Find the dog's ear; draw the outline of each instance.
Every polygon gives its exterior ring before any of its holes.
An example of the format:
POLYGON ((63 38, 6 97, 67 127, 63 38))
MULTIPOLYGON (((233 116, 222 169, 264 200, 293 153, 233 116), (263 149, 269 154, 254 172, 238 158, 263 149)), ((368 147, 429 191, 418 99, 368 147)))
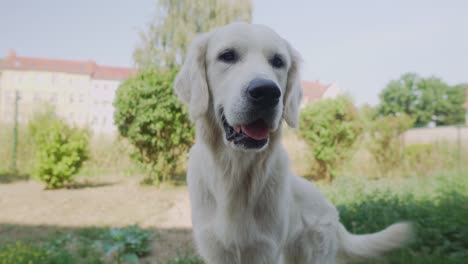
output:
POLYGON ((181 69, 175 78, 174 87, 175 92, 181 102, 188 105, 191 120, 194 121, 204 114, 205 114, 208 108, 209 100, 209 93, 206 75, 205 59, 207 42, 209 37, 209 33, 204 33, 196 38, 191 45, 189 49, 184 63, 181 69))
POLYGON ((284 99, 284 109, 283 116, 286 122, 290 127, 294 128, 298 128, 299 118, 299 114, 300 106, 302 98, 302 88, 300 74, 300 68, 301 58, 299 54, 295 49, 288 45, 291 56, 291 66, 289 70, 288 75, 287 86, 284 99))

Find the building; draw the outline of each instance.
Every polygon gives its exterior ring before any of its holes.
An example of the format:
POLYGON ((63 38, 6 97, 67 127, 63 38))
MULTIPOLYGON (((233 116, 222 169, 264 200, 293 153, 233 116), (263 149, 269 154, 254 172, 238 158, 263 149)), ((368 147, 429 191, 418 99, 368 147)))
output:
POLYGON ((301 103, 301 108, 308 104, 318 101, 322 99, 330 98, 334 98, 341 94, 341 93, 336 84, 333 83, 329 84, 325 84, 320 82, 316 80, 317 81, 302 81, 303 95, 303 99, 301 103))
POLYGON ((17 56, 14 51, 10 51, 7 57, 0 62, 0 122, 14 122, 14 108, 16 95, 18 95, 18 119, 20 123, 28 122, 38 107, 46 103, 53 105, 57 115, 63 118, 70 123, 80 126, 88 126, 95 132, 99 133, 116 132, 113 122, 113 108, 112 104, 118 85, 133 74, 133 69, 97 65, 94 61, 73 61, 23 57, 17 56))
MULTIPOLYGON (((16 94, 18 95, 18 119, 20 123, 27 123, 40 106, 46 103, 54 106, 56 114, 72 124, 89 127, 94 133, 113 133, 117 131, 113 118, 114 108, 112 104, 115 98, 116 91, 120 83, 131 76, 135 71, 128 68, 113 67, 97 65, 94 61, 73 61, 23 57, 17 56, 14 51, 10 51, 7 57, 0 61, 0 123, 10 123, 14 121, 14 109, 16 94)), ((317 81, 302 81, 304 97, 301 106, 320 100, 324 98, 335 98, 340 92, 335 84, 324 84, 317 81)))

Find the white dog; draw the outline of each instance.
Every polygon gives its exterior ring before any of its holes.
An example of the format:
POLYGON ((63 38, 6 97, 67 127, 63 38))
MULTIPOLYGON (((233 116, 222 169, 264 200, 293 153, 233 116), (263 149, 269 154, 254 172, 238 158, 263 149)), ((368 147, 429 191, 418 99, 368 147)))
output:
POLYGON ((192 219, 195 241, 199 253, 208 264, 236 263, 240 264, 307 263, 336 263, 337 259, 351 259, 373 257, 400 246, 410 235, 410 225, 403 223, 395 224, 380 232, 366 235, 349 234, 340 222, 337 210, 325 198, 313 184, 292 174, 287 155, 280 141, 282 120, 292 127, 297 127, 302 92, 299 71, 299 55, 287 42, 266 26, 236 23, 213 30, 198 37, 190 48, 185 62, 175 81, 175 91, 181 101, 188 105, 190 117, 196 126, 196 143, 191 149, 187 176, 192 210, 192 219))

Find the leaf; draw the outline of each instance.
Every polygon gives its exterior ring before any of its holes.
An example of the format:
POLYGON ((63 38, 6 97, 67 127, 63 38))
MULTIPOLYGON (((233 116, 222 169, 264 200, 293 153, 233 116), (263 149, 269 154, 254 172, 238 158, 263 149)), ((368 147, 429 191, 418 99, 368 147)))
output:
POLYGON ((123 255, 122 255, 120 259, 126 263, 138 264, 139 263, 139 259, 137 255, 133 253, 128 253, 123 255))

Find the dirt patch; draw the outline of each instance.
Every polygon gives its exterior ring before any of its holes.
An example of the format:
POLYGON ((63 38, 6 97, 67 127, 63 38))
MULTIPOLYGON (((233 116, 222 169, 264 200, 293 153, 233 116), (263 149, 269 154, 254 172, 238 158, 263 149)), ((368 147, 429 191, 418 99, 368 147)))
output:
POLYGON ((138 178, 122 177, 100 177, 83 179, 76 189, 44 190, 41 183, 33 181, 22 181, 5 184, 0 184, 0 235, 3 241, 13 241, 17 239, 39 238, 62 233, 86 227, 119 227, 136 224, 145 229, 152 230, 154 234, 153 253, 149 259, 153 264, 182 254, 193 253, 191 234, 190 207, 188 194, 186 187, 157 188, 140 186, 138 178))

